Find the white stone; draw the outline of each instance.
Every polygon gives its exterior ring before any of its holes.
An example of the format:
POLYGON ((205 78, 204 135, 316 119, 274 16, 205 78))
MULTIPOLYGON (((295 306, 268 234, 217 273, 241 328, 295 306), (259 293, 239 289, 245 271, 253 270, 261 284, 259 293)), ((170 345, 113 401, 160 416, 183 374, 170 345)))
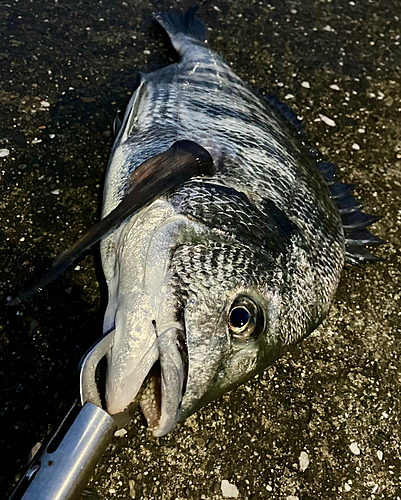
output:
POLYGON ((295 97, 293 94, 287 94, 284 98, 287 100, 292 99, 295 97))
POLYGON ((372 494, 376 493, 379 487, 379 485, 377 484, 375 484, 372 490, 372 494))
POLYGON ((328 117, 322 114, 319 114, 320 119, 326 124, 331 127, 335 127, 336 125, 335 121, 328 117))
POLYGON ((118 430, 114 433, 115 438, 116 437, 122 437, 127 434, 127 430, 123 428, 118 430))
POLYGON ((47 108, 45 107, 50 107, 50 103, 46 101, 41 101, 41 106, 47 108))
POLYGON ((294 495, 291 495, 287 497, 286 500, 299 500, 299 497, 294 495))
POLYGON ((330 84, 330 88, 333 90, 340 91, 340 87, 336 84, 332 84, 331 86, 330 84))
POLYGON ((301 86, 308 89, 310 88, 310 86, 309 82, 305 81, 301 83, 301 86))
POLYGON ((31 143, 32 144, 38 144, 42 142, 42 139, 41 139, 36 138, 32 140, 31 143))
POLYGON ((359 447, 358 443, 354 442, 352 442, 349 447, 352 453, 356 455, 360 455, 361 451, 359 447))
POLYGON ((136 493, 135 488, 135 484, 134 480, 130 479, 128 480, 129 490, 129 494, 130 498, 135 499, 136 493))
POLYGON ((51 191, 51 194, 55 195, 59 195, 60 194, 60 190, 58 189, 51 191))
POLYGON ((344 488, 347 492, 351 490, 351 486, 347 483, 345 483, 344 486, 344 488))
POLYGON ((304 471, 309 465, 310 461, 308 453, 304 451, 303 450, 300 454, 299 459, 299 467, 301 471, 304 471))
POLYGON ((266 486, 266 490, 270 492, 274 490, 273 489, 272 486, 268 485, 266 486))
POLYGON ((377 456, 379 460, 383 460, 383 452, 380 450, 377 451, 377 456))
POLYGON ((359 128, 358 131, 358 133, 362 133, 361 134, 365 133, 365 129, 363 128, 359 128))
POLYGON ((222 480, 221 487, 222 493, 224 497, 229 498, 238 498, 239 494, 239 492, 236 486, 235 485, 230 483, 226 480, 222 480))
POLYGON ((49 136, 50 139, 54 139, 56 135, 54 133, 50 133, 49 136))
POLYGON ((352 149, 356 150, 360 150, 360 146, 356 143, 355 142, 352 146, 352 149))
POLYGON ((9 149, 3 148, 5 149, 0 149, 0 157, 4 157, 8 156, 10 152, 9 149))

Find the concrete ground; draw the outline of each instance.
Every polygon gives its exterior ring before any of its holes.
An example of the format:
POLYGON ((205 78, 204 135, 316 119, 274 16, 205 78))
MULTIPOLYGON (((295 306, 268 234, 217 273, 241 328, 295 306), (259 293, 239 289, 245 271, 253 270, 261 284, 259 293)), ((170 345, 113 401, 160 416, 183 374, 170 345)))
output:
MULTIPOLYGON (((198 412, 162 440, 149 437, 140 412, 125 435, 116 438, 97 469, 84 498, 115 499, 223 499, 226 494, 243 499, 274 499, 281 500, 401 498, 401 427, 400 418, 401 296, 401 204, 401 4, 399 0, 303 1, 202 1, 199 14, 209 28, 211 47, 224 57, 244 80, 290 104, 303 121, 310 137, 339 166, 345 180, 357 185, 357 195, 368 213, 383 215, 373 232, 389 242, 376 253, 386 260, 372 266, 346 267, 330 316, 318 330, 259 377, 198 412)), ((186 4, 172 1, 68 0, 4 1, 0 10, 0 232, 0 334, 1 338, 0 367, 0 491, 3 498, 20 476, 32 447, 56 424, 76 395, 78 384, 76 370, 80 357, 100 335, 105 295, 97 249, 36 298, 16 309, 5 308, 6 297, 18 291, 31 276, 38 276, 61 251, 98 220, 104 172, 112 143, 111 126, 117 110, 125 108, 139 70, 147 72, 173 61, 170 49, 151 21, 151 12, 186 4)))

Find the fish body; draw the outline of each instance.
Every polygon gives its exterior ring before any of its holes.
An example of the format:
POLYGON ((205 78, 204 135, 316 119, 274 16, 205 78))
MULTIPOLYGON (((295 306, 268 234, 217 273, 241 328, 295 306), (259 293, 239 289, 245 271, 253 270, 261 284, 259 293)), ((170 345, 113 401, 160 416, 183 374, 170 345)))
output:
MULTIPOLYGON (((130 176, 141 163, 166 150, 177 140, 192 140, 203 146, 214 159, 216 175, 206 178, 195 177, 168 195, 162 196, 127 220, 101 243, 103 267, 109 291, 109 300, 104 323, 105 332, 115 328, 115 343, 108 355, 106 398, 109 413, 121 413, 138 398, 154 435, 159 436, 171 431, 178 422, 221 394, 242 383, 271 364, 291 345, 301 340, 317 327, 327 314, 339 281, 346 254, 347 236, 339 206, 314 157, 305 148, 294 130, 281 119, 265 99, 250 89, 215 52, 207 46, 204 25, 189 11, 186 15, 160 14, 155 17, 166 31, 181 58, 179 62, 149 74, 144 74, 130 101, 115 142, 106 178, 103 217, 117 207, 128 188, 130 176)), ((342 209, 345 214, 356 213, 357 209, 342 209)))

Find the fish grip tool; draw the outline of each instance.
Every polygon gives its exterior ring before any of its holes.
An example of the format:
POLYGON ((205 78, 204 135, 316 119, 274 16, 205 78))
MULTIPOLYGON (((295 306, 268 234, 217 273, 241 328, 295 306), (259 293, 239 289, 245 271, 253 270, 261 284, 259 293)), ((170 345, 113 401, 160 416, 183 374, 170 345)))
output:
POLYGON ((98 461, 111 441, 118 426, 114 418, 101 407, 101 400, 96 381, 96 369, 101 359, 113 345, 115 330, 113 330, 98 341, 87 353, 81 361, 79 370, 80 374, 80 402, 75 402, 52 437, 41 448, 33 458, 26 472, 16 487, 9 500, 72 500, 76 499, 88 482, 95 468, 98 461))

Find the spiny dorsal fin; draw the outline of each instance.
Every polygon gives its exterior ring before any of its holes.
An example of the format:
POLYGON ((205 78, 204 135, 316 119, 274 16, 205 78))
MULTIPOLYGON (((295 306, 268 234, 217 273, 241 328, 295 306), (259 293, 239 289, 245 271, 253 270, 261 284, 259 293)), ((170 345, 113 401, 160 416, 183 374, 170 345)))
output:
POLYGON ((306 136, 302 123, 297 117, 296 113, 287 105, 280 102, 273 94, 265 94, 263 97, 275 112, 284 119, 287 124, 294 129, 298 134, 304 150, 314 159, 319 170, 326 182, 332 195, 338 206, 343 225, 346 248, 345 260, 349 263, 356 264, 365 261, 378 261, 382 260, 369 252, 365 247, 368 246, 378 246, 386 242, 372 234, 366 228, 381 219, 379 217, 366 214, 361 211, 361 205, 352 196, 355 186, 348 184, 342 183, 338 175, 339 171, 336 165, 327 161, 316 145, 310 142, 306 136))

